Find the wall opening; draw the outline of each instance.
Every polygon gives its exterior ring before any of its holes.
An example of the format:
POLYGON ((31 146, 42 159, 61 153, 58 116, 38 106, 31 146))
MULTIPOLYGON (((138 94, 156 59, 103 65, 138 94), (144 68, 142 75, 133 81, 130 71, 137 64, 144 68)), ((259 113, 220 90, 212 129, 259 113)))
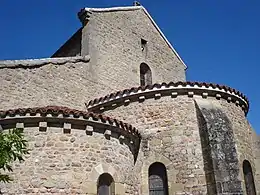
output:
POLYGON ((254 180, 252 169, 250 162, 246 160, 244 160, 243 163, 243 171, 245 184, 246 190, 247 195, 256 195, 256 192, 254 180))
POLYGON ((152 84, 152 73, 150 68, 147 64, 143 63, 141 63, 140 68, 140 82, 141 86, 150 85, 152 84))
POLYGON ((162 163, 156 162, 157 163, 153 163, 149 168, 149 195, 168 195, 168 182, 166 168, 162 163))
POLYGON ((114 181, 111 175, 107 173, 103 173, 103 174, 99 176, 97 188, 97 195, 115 195, 115 186, 114 181))
POLYGON ((147 47, 147 41, 143 39, 141 39, 141 47, 142 51, 145 51, 147 47))

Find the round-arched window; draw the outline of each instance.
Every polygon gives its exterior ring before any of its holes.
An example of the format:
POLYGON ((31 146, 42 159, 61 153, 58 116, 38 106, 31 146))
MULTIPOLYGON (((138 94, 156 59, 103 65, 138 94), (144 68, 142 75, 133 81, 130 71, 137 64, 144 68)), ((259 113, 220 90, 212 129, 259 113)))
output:
POLYGON ((107 173, 103 173, 103 174, 99 176, 97 190, 97 195, 115 195, 115 192, 114 181, 111 175, 107 173))
POLYGON ((150 85, 152 84, 152 73, 150 68, 147 64, 143 63, 141 63, 140 68, 140 82, 141 86, 150 85))
POLYGON ((250 162, 248 160, 244 160, 243 163, 243 171, 245 184, 246 190, 247 195, 256 195, 256 192, 254 180, 252 169, 250 162))
POLYGON ((166 168, 162 163, 156 162, 157 163, 153 163, 149 168, 149 195, 168 195, 168 185, 166 168))

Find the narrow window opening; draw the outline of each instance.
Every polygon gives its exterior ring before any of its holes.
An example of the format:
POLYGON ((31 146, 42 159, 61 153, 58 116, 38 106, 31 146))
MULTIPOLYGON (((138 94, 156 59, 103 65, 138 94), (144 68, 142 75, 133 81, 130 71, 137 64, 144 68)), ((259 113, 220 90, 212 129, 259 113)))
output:
POLYGON ((147 45, 147 41, 143 39, 141 39, 141 47, 142 51, 146 50, 147 45))
POLYGON ((140 66, 140 82, 141 86, 150 85, 152 84, 152 74, 151 70, 147 64, 143 63, 140 66))
POLYGON ((100 176, 98 180, 97 193, 97 195, 115 195, 115 192, 114 181, 111 175, 107 173, 105 173, 101 175, 100 176))
POLYGON ((243 171, 245 184, 246 190, 247 195, 256 195, 256 191, 255 186, 253 174, 250 162, 246 160, 244 160, 243 165, 243 171))
POLYGON ((162 163, 155 162, 157 163, 153 163, 149 168, 149 195, 168 195, 168 184, 166 168, 162 163))

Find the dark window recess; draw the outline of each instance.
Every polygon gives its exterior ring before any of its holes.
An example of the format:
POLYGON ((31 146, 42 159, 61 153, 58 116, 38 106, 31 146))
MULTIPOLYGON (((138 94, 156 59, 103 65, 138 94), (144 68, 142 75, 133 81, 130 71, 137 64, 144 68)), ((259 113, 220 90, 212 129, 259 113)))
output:
POLYGON ((254 180, 252 169, 249 161, 245 160, 243 162, 243 171, 245 184, 246 190, 247 195, 256 195, 256 192, 254 180))
POLYGON ((155 162, 157 163, 153 163, 149 168, 149 195, 168 195, 168 187, 167 174, 165 166, 161 163, 155 162))
POLYGON ((114 181, 111 175, 107 173, 105 173, 101 175, 100 176, 98 180, 97 193, 97 195, 115 195, 115 192, 114 181))
POLYGON ((151 70, 147 64, 143 63, 140 66, 140 82, 141 86, 150 85, 152 84, 152 74, 151 70))
POLYGON ((147 41, 143 39, 141 39, 141 48, 143 52, 145 50, 147 46, 147 41))

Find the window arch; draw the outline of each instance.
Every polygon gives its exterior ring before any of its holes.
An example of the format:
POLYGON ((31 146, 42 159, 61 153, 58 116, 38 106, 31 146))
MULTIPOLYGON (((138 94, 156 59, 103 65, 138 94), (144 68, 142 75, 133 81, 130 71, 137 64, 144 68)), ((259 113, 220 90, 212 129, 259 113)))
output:
POLYGON ((103 174, 99 176, 97 190, 97 195, 115 195, 115 190, 114 181, 111 175, 107 173, 103 173, 103 174))
POLYGON ((147 64, 143 63, 141 63, 140 68, 140 82, 141 86, 150 85, 152 84, 152 73, 150 68, 147 64))
POLYGON ((247 195, 256 195, 256 193, 254 181, 252 169, 250 162, 248 160, 244 160, 243 163, 243 171, 245 184, 246 190, 247 195))
POLYGON ((157 163, 153 163, 149 168, 149 195, 168 195, 168 184, 166 168, 162 163, 156 162, 157 163))

